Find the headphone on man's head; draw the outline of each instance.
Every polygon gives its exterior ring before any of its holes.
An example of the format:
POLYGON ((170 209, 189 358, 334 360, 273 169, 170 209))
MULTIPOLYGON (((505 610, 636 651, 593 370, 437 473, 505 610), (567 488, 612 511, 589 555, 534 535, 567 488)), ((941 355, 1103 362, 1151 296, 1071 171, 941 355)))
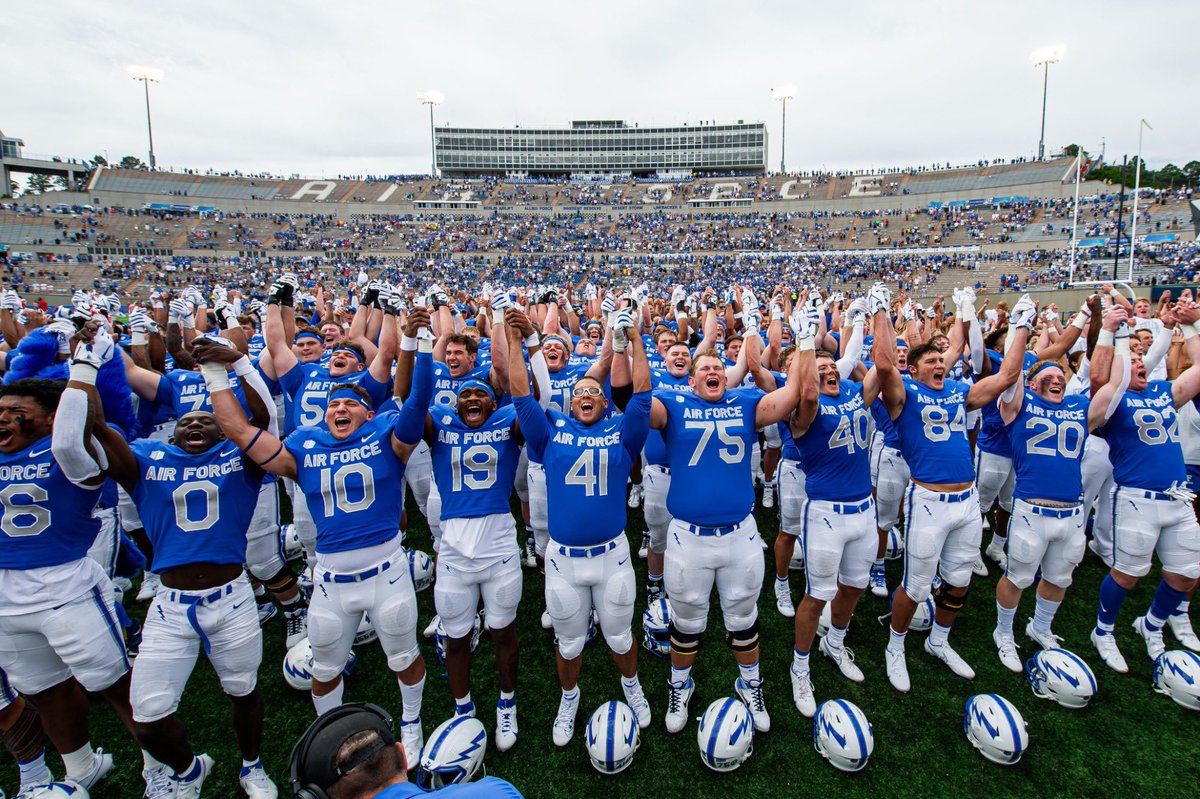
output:
POLYGON ((362 764, 383 749, 395 744, 393 718, 384 710, 375 704, 362 702, 343 704, 322 714, 305 732, 292 751, 289 763, 289 777, 294 799, 329 799, 327 790, 349 772, 362 764), (348 738, 357 732, 376 731, 380 739, 366 747, 341 766, 334 765, 337 753, 348 738))

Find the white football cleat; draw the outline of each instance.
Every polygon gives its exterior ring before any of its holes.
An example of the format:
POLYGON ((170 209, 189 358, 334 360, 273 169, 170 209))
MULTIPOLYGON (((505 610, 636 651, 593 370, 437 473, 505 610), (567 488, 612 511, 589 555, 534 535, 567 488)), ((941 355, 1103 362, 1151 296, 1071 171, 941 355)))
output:
POLYGON ((89 791, 105 777, 113 767, 114 763, 112 755, 104 752, 102 748, 97 747, 93 755, 94 760, 92 769, 85 775, 78 777, 68 775, 68 779, 77 783, 89 791))
POLYGON ((1168 618, 1168 626, 1176 639, 1181 645, 1190 650, 1200 652, 1200 638, 1196 634, 1192 626, 1188 614, 1181 613, 1168 618))
POLYGON ((820 652, 835 663, 843 677, 859 684, 865 680, 864 675, 860 668, 855 664, 853 651, 845 646, 838 650, 834 650, 828 643, 829 637, 827 636, 820 638, 818 646, 820 652))
POLYGON ((1007 569, 1007 557, 1005 553, 1004 544, 994 537, 986 549, 984 554, 990 559, 995 562, 1002 571, 1007 569))
POLYGON ((527 568, 536 568, 537 564, 535 542, 533 536, 529 536, 526 540, 522 561, 523 565, 527 568))
POLYGON ((783 617, 792 618, 795 616, 795 605, 790 590, 790 586, 787 582, 776 579, 774 588, 777 610, 783 617))
POLYGON ((1033 620, 1030 619, 1025 628, 1025 633, 1028 638, 1032 640, 1044 649, 1050 649, 1061 648, 1062 637, 1051 633, 1047 635, 1040 632, 1034 626, 1033 620))
POLYGON ((688 704, 694 692, 694 680, 689 677, 686 683, 679 687, 668 682, 668 698, 667 711, 665 715, 665 723, 668 733, 678 733, 686 727, 688 719, 688 704))
POLYGON ((174 779, 176 791, 175 795, 176 799, 199 799, 203 785, 214 764, 213 760, 207 753, 195 756, 200 765, 200 773, 195 779, 186 781, 174 779))
POLYGON ((410 721, 399 721, 401 742, 404 748, 408 771, 416 768, 420 760, 421 753, 424 747, 424 736, 420 717, 410 721))
POLYGON ((144 794, 145 799, 175 799, 175 786, 167 766, 161 764, 153 768, 144 770, 142 776, 146 786, 144 794))
POLYGON ((869 577, 870 581, 870 591, 873 596, 884 598, 888 597, 888 590, 885 571, 883 567, 873 565, 870 571, 869 577))
POLYGON ((632 687, 622 686, 626 702, 635 713, 639 729, 646 729, 652 721, 652 713, 649 703, 639 682, 632 687))
POLYGON ((242 767, 239 776, 239 784, 249 799, 278 799, 278 788, 267 774, 260 761, 252 767, 242 767))
POLYGON ((552 629, 553 623, 547 608, 541 615, 540 620, 541 627, 545 630, 552 629))
POLYGON ((774 482, 765 482, 763 489, 762 507, 769 509, 775 507, 775 497, 774 482))
POLYGON ((286 637, 286 645, 289 650, 302 640, 307 637, 307 607, 301 606, 294 610, 285 611, 286 637))
POLYGON ((136 597, 136 601, 147 601, 154 598, 161 583, 160 576, 156 573, 148 571, 144 573, 143 579, 136 597))
POLYGON ((997 653, 1002 664, 1011 671, 1015 673, 1023 673, 1023 666, 1017 650, 1014 636, 1001 634, 998 630, 993 630, 993 638, 997 653))
POLYGON ((425 638, 433 638, 440 622, 440 615, 435 614, 427 626, 423 629, 422 636, 425 638))
POLYGON ((638 551, 638 558, 644 560, 648 557, 648 553, 650 544, 650 533, 647 531, 643 533, 641 544, 638 551))
POLYGON ((574 701, 569 701, 564 697, 560 699, 560 704, 552 728, 552 737, 554 745, 561 747, 568 745, 573 736, 576 718, 580 705, 578 693, 574 701))
POLYGON ((518 735, 517 712, 515 700, 509 700, 503 706, 498 702, 496 712, 497 724, 495 732, 495 745, 498 751, 503 752, 507 751, 515 745, 518 735))
POLYGON ((978 556, 975 561, 972 567, 973 576, 986 577, 988 574, 988 570, 983 561, 982 556, 978 556))
POLYGON ((809 671, 798 673, 794 668, 790 668, 789 672, 791 680, 794 704, 799 712, 806 718, 812 718, 816 710, 814 690, 809 671))
POLYGON ((1150 660, 1154 661, 1166 651, 1162 630, 1154 631, 1150 631, 1145 625, 1145 616, 1139 616, 1133 621, 1132 626, 1144 640, 1150 660))
POLYGON ((763 733, 770 731, 771 722, 769 714, 765 706, 765 699, 763 693, 763 681, 759 679, 749 683, 740 677, 735 682, 735 690, 737 695, 749 710, 756 732, 763 733))
POLYGON ((1128 666, 1118 647, 1115 637, 1112 633, 1101 634, 1097 629, 1093 628, 1090 639, 1105 665, 1119 673, 1128 673, 1128 666))
POLYGON ((953 673, 965 679, 974 679, 976 673, 955 650, 947 643, 940 645, 933 645, 927 637, 925 644, 925 651, 929 654, 945 663, 953 673))
POLYGON ((630 490, 628 498, 628 508, 633 509, 638 508, 642 503, 644 492, 642 485, 638 484, 632 484, 630 490))
POLYGON ((889 681, 896 690, 907 693, 911 690, 911 684, 907 669, 906 654, 904 650, 895 650, 889 647, 885 647, 885 661, 886 671, 889 681))

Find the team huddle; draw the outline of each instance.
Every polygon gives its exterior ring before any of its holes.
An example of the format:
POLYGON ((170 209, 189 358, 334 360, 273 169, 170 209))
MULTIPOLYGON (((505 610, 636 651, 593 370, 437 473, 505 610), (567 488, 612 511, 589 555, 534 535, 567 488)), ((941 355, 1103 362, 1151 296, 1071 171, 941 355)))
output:
MULTIPOLYGON (((621 681, 623 700, 602 704, 588 720, 585 739, 592 765, 615 774, 630 765, 641 735, 660 714, 667 733, 684 732, 696 686, 691 673, 705 636, 713 587, 737 670, 732 693, 704 711, 696 733, 706 766, 736 769, 772 724, 760 665, 759 601, 767 571, 764 550, 773 545, 775 609, 795 622, 789 679, 795 711, 815 720, 816 747, 837 769, 864 767, 873 744, 864 712, 814 681, 810 655, 815 644, 847 680, 864 681, 846 634, 858 600, 867 591, 890 599, 890 638, 879 658, 898 692, 910 691, 908 630, 929 630, 922 648, 962 679, 976 674, 949 640, 974 575, 987 573, 985 556, 1002 567, 996 591, 996 655, 1006 668, 1027 674, 1035 693, 1068 706, 1083 705, 1095 691, 1095 676, 1052 630, 1055 617, 1088 546, 1110 568, 1098 595, 1091 643, 1106 666, 1129 670, 1115 633, 1125 595, 1150 571, 1157 552, 1162 580, 1133 625, 1154 665, 1154 687, 1185 706, 1200 709, 1200 645, 1187 615, 1200 571, 1200 527, 1193 507, 1200 478, 1200 307, 1189 295, 1153 306, 1106 286, 1061 320, 1057 307, 1040 308, 1027 295, 991 310, 968 287, 926 308, 879 282, 856 299, 811 288, 490 288, 482 297, 431 286, 421 295, 366 281, 336 304, 294 274, 281 274, 260 299, 216 287, 207 297, 194 287, 125 309, 118 298, 77 293, 73 303, 42 319, 14 295, 0 298, 0 733, 20 767, 22 797, 54 781, 43 750, 44 738, 61 754, 67 785, 87 793, 114 762, 88 740, 86 691, 104 697, 142 749, 146 797, 199 797, 214 761, 194 752, 178 710, 185 686, 202 651, 232 704, 229 718, 242 757, 238 784, 250 799, 279 795, 260 759, 262 625, 282 610, 288 681, 309 690, 316 715, 341 705, 356 638, 377 636, 402 702, 398 735, 417 783, 427 789, 472 778, 487 749, 473 689, 491 697, 492 686, 471 685, 474 646, 485 628, 494 645, 498 690, 492 743, 502 753, 518 743, 519 613, 539 613, 553 634, 562 696, 550 733, 554 746, 573 741, 581 700, 582 654, 594 635, 609 649, 621 681), (447 719, 426 737, 422 719, 426 665, 418 639, 432 636, 445 663, 454 707, 424 710, 447 719), (645 596, 644 649, 670 661, 667 691, 645 690, 638 676, 635 606, 645 596), (405 545, 407 493, 433 533, 433 560, 405 545), (1023 634, 1036 651, 1027 665, 1018 652, 1015 614, 1022 592, 1035 585, 1036 611, 1023 634), (124 592, 143 573, 138 599, 151 601, 143 623, 123 609, 124 592), (779 532, 760 534, 754 508, 779 506, 779 532), (436 616, 419 621, 416 593, 432 579, 436 616), (543 597, 523 592, 524 568, 545 576, 543 597), (903 556, 903 579, 889 590, 885 557, 903 556), (644 507, 646 530, 627 530, 627 508, 644 507), (802 568, 804 592, 793 600, 790 570, 802 568), (648 577, 639 588, 632 558, 645 558, 648 577), (995 510, 992 539, 984 546, 985 517, 995 510), (291 505, 291 525, 280 525, 281 500, 291 505), (1167 652, 1164 628, 1186 649, 1167 652), (303 553, 298 573, 286 550, 303 553)), ((989 760, 1019 760, 1025 729, 993 694, 968 702, 967 735, 989 760)))

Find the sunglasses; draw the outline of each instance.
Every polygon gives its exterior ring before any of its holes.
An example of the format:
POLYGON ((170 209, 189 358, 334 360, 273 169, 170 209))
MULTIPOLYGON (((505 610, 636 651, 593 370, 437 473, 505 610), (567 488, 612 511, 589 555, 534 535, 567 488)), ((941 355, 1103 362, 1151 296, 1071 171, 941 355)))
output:
POLYGON ((580 386, 573 389, 572 394, 573 397, 581 397, 585 396, 594 397, 602 396, 603 391, 600 387, 592 385, 580 386))

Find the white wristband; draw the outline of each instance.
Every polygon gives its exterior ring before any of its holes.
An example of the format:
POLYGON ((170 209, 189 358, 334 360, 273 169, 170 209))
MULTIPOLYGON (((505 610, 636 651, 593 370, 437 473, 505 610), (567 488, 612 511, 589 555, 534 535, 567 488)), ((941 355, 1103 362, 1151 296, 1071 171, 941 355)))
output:
POLYGON ((1116 340, 1114 347, 1114 354, 1118 357, 1130 354, 1130 336, 1124 336, 1116 340))
POLYGON ((527 349, 528 348, 539 346, 541 342, 539 334, 535 330, 532 334, 524 339, 524 343, 527 349))
MULTIPOLYGON (((1189 326, 1198 333, 1200 333, 1200 319, 1189 326)), ((1189 325, 1183 325, 1185 331, 1189 325)))
POLYGON ((1117 300, 1121 299, 1123 295, 1115 288, 1109 291, 1109 295, 1112 299, 1117 300))
POLYGON ((675 317, 677 323, 681 323, 686 321, 689 318, 687 312, 676 312, 675 317))
POLYGON ((145 346, 147 343, 147 336, 146 332, 136 331, 131 333, 131 342, 132 346, 145 346))
POLYGON ((797 350, 802 352, 809 351, 815 351, 815 337, 811 336, 804 336, 797 339, 796 344, 797 350))
POLYGON ((431 338, 421 338, 417 340, 417 350, 421 353, 432 353, 434 348, 435 339, 431 338))
POLYGON ((404 352, 410 352, 417 351, 418 347, 418 339, 415 337, 411 337, 407 335, 402 335, 400 345, 400 350, 404 352))
POLYGON ((69 368, 69 380, 82 383, 95 386, 98 372, 97 368, 90 364, 80 362, 78 363, 72 363, 69 368))
POLYGON ((1081 312, 1075 315, 1070 324, 1082 332, 1086 329, 1090 317, 1081 312))
POLYGON ((505 311, 493 308, 492 311, 492 325, 499 325, 504 324, 504 312, 505 311))
POLYGON ((224 365, 217 363, 206 363, 200 365, 200 370, 205 380, 206 386, 210 394, 218 391, 230 389, 230 381, 224 365))
POLYGON ((250 374, 255 370, 254 366, 248 356, 243 355, 243 356, 233 363, 234 373, 240 377, 250 374))
POLYGON ((1110 347, 1114 345, 1115 335, 1114 331, 1111 331, 1106 329, 1102 329, 1099 334, 1097 341, 1097 346, 1108 346, 1110 347))
POLYGON ((1180 328, 1184 340, 1186 341, 1196 336, 1197 335, 1197 331, 1193 324, 1182 324, 1180 328))

